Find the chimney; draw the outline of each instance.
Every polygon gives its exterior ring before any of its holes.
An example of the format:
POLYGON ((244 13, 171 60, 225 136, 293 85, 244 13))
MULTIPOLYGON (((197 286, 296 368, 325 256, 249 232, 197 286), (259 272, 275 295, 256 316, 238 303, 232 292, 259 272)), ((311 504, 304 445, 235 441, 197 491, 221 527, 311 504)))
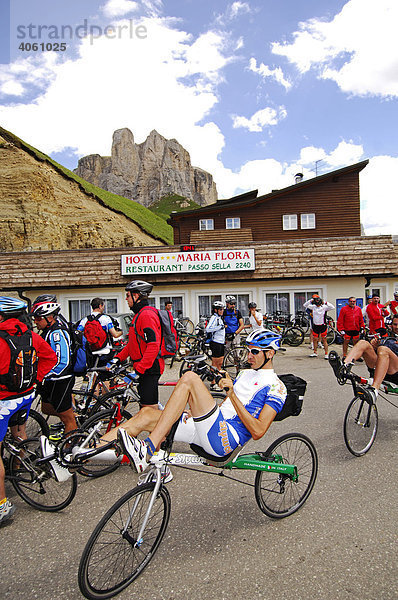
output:
POLYGON ((303 179, 303 173, 299 173, 301 172, 297 173, 296 173, 294 177, 295 181, 295 185, 296 184, 300 183, 303 179))

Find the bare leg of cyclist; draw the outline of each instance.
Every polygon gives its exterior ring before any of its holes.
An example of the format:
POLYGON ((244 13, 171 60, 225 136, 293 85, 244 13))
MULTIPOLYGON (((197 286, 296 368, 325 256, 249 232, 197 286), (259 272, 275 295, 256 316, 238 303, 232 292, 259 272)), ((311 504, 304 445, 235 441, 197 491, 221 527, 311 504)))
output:
MULTIPOLYGON (((130 436, 137 437, 141 432, 146 431, 150 433, 154 428, 158 422, 163 411, 159 410, 156 406, 147 406, 142 407, 132 418, 122 424, 121 427, 127 431, 130 436)), ((120 427, 116 427, 103 436, 100 441, 100 445, 107 443, 117 438, 117 432, 120 427)))
POLYGON ((158 448, 163 439, 165 438, 172 426, 182 414, 188 403, 193 417, 197 417, 205 415, 215 407, 215 401, 209 391, 201 380, 199 376, 192 372, 186 372, 179 381, 162 412, 159 420, 149 437, 155 447, 158 448))
POLYGON ((313 333, 313 353, 316 354, 317 354, 318 348, 318 335, 313 333))
POLYGON ((327 341, 326 336, 325 337, 321 337, 321 341, 323 345, 325 354, 325 356, 328 356, 328 345, 327 341))
POLYGON ((372 345, 368 342, 364 340, 360 340, 358 343, 353 346, 344 359, 344 363, 349 363, 359 359, 359 358, 363 357, 366 363, 369 368, 375 368, 377 359, 376 353, 372 345))
POLYGON ((64 433, 66 434, 75 429, 77 429, 77 425, 74 413, 72 408, 62 412, 55 411, 54 407, 49 403, 42 402, 42 410, 43 414, 58 417, 63 423, 65 427, 64 433))
POLYGON ((377 358, 375 371, 374 378, 373 387, 378 390, 381 384, 387 373, 390 374, 395 374, 398 370, 398 357, 388 348, 384 346, 380 346, 377 350, 377 358))

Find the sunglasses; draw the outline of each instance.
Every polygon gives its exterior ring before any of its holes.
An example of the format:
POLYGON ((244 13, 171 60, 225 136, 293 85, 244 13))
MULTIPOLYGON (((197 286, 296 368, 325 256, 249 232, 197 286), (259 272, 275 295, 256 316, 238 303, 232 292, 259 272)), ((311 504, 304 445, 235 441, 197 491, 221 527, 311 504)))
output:
POLYGON ((248 352, 255 356, 259 354, 261 352, 263 352, 263 350, 256 348, 248 348, 248 352))

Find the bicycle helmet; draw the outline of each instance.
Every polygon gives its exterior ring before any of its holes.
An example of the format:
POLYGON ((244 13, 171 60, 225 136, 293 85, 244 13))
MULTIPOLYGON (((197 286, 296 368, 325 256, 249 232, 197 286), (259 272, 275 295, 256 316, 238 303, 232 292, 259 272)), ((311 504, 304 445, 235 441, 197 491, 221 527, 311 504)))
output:
POLYGON ((144 297, 149 296, 153 288, 153 284, 140 280, 134 280, 132 281, 126 285, 125 290, 130 292, 131 293, 137 293, 144 297))
POLYGON ((265 351, 269 349, 272 349, 276 351, 280 348, 280 343, 281 337, 280 335, 269 330, 263 330, 261 331, 255 331, 250 333, 247 337, 245 343, 249 346, 253 346, 261 349, 265 351))
POLYGON ((223 302, 221 301, 214 301, 212 306, 213 310, 224 309, 225 307, 223 302))
POLYGON ((232 295, 227 295, 226 297, 226 301, 227 303, 236 304, 236 297, 232 295))
POLYGON ((0 296, 0 314, 5 318, 9 318, 17 316, 26 310, 27 306, 26 302, 18 298, 0 296))
POLYGON ((248 307, 249 309, 254 308, 258 307, 256 306, 258 305, 254 302, 250 302, 248 305, 248 307))
POLYGON ((396 297, 397 299, 398 295, 398 290, 395 290, 394 293, 394 297, 396 297))
POLYGON ((44 295, 39 295, 33 302, 33 304, 36 304, 48 302, 57 302, 57 298, 55 294, 42 294, 44 295))
POLYGON ((33 304, 31 310, 31 315, 35 317, 45 317, 49 315, 56 315, 60 312, 61 308, 60 304, 56 302, 37 302, 37 298, 33 304))

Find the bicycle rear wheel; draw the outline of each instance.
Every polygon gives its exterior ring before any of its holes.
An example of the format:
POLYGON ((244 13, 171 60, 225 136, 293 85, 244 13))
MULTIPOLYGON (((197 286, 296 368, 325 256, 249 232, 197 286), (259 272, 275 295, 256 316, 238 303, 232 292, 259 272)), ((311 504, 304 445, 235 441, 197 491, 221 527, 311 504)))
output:
POLYGON ((312 490, 317 476, 318 462, 316 450, 311 440, 302 434, 298 433, 290 433, 282 436, 272 443, 263 456, 268 460, 275 455, 281 456, 284 464, 296 465, 298 473, 298 481, 293 481, 292 476, 264 471, 257 471, 255 481, 255 495, 257 503, 261 511, 271 518, 284 518, 296 512, 306 501, 312 490))
POLYGON ((34 409, 31 409, 27 420, 25 424, 26 435, 28 439, 29 438, 40 437, 40 435, 44 435, 47 437, 49 436, 50 430, 48 423, 44 417, 34 409))
POLYGON ((350 403, 347 409, 344 419, 344 440, 348 450, 355 456, 361 456, 369 451, 376 437, 378 425, 378 414, 376 404, 370 404, 362 397, 356 396, 350 403))
POLYGON ((77 486, 77 478, 76 474, 71 475, 66 481, 60 482, 56 480, 49 462, 39 462, 42 458, 40 446, 40 440, 36 438, 32 438, 23 441, 18 445, 20 450, 20 457, 12 455, 9 463, 10 477, 12 485, 23 500, 36 509, 48 512, 55 512, 61 510, 70 504, 76 494, 77 486))
MULTIPOLYGON (((80 441, 92 431, 95 425, 101 424, 101 426, 87 446, 89 448, 97 448, 100 438, 106 433, 128 420, 132 416, 127 410, 121 410, 121 422, 117 417, 117 408, 116 408, 99 411, 84 423, 82 427, 83 433, 80 441)), ((120 460, 115 456, 115 462, 110 462, 102 459, 100 454, 83 465, 78 471, 82 476, 97 478, 105 475, 117 469, 120 464, 120 460)))
POLYGON ((283 339, 288 345, 293 346, 298 346, 302 344, 304 340, 304 332, 301 328, 297 326, 293 326, 288 328, 283 335, 283 339))
POLYGON ((330 345, 334 343, 336 339, 336 334, 335 330, 328 327, 326 338, 328 345, 330 345))
POLYGON ((247 360, 248 355, 248 351, 246 347, 242 346, 237 346, 232 348, 225 354, 222 368, 227 371, 232 379, 236 377, 238 373, 243 367, 247 360))
POLYGON ((153 557, 165 533, 169 520, 171 503, 169 493, 165 487, 161 486, 149 515, 142 538, 137 538, 147 512, 154 488, 155 483, 146 483, 131 490, 116 502, 107 512, 95 528, 84 549, 80 562, 78 576, 79 587, 83 595, 90 600, 106 599, 115 596, 128 586, 137 578, 153 557))

